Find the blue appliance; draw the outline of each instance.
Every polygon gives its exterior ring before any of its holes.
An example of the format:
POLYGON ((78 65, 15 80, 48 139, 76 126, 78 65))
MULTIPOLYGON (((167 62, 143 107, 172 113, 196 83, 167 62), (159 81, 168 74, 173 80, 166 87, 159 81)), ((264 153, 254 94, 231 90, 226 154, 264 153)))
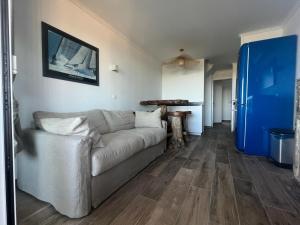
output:
POLYGON ((297 44, 297 36, 290 36, 277 38, 249 43, 243 45, 240 50, 238 66, 237 87, 237 109, 236 146, 239 150, 251 155, 265 156, 269 156, 269 130, 272 128, 293 129, 294 111, 295 77, 297 44))

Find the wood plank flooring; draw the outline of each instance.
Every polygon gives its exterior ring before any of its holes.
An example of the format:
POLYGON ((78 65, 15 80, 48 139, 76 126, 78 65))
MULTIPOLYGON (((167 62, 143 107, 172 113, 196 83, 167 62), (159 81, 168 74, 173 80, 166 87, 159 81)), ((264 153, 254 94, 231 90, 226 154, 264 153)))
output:
POLYGON ((56 212, 50 204, 42 202, 23 192, 17 190, 17 216, 19 225, 34 225, 38 224, 47 225, 187 225, 300 225, 300 184, 293 179, 292 171, 276 167, 268 160, 264 158, 246 156, 236 151, 234 145, 234 139, 227 124, 223 124, 207 129, 202 137, 191 137, 186 148, 180 151, 169 151, 152 163, 134 178, 116 192, 100 206, 92 211, 88 216, 78 219, 70 219, 56 212))

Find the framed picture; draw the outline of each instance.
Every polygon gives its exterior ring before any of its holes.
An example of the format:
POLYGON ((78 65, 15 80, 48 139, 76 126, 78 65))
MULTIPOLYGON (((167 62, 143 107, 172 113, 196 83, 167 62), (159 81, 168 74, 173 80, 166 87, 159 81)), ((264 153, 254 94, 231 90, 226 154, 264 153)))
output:
POLYGON ((95 85, 99 86, 99 49, 66 33, 43 22, 42 23, 42 38, 43 60, 43 76, 88 84, 95 85))

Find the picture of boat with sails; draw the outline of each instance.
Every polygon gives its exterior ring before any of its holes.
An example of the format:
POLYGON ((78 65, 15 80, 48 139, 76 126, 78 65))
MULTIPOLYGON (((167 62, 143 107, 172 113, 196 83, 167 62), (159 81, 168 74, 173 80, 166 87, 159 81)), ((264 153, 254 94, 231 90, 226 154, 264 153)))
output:
POLYGON ((98 59, 98 49, 69 35, 50 26, 46 24, 47 31, 43 31, 43 37, 45 37, 47 43, 46 50, 47 55, 46 56, 47 64, 46 68, 48 73, 45 75, 57 78, 61 79, 65 79, 77 81, 82 81, 86 83, 98 82, 98 67, 97 63, 98 59), (55 74, 51 76, 51 72, 55 74))

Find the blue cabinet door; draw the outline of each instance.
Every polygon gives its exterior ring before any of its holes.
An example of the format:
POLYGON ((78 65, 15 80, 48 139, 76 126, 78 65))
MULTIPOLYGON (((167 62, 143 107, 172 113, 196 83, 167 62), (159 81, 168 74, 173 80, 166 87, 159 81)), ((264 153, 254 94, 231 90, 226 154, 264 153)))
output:
POLYGON ((269 128, 286 128, 293 129, 294 107, 295 79, 296 57, 297 36, 287 36, 289 37, 278 38, 262 41, 254 42, 249 44, 249 56, 248 85, 246 99, 246 132, 245 153, 254 155, 269 156, 269 128))
POLYGON ((248 54, 249 46, 250 45, 246 44, 240 48, 239 57, 237 76, 237 115, 236 136, 236 146, 238 150, 243 151, 244 151, 245 147, 245 126, 246 122, 245 118, 246 100, 247 78, 248 58, 248 54))

